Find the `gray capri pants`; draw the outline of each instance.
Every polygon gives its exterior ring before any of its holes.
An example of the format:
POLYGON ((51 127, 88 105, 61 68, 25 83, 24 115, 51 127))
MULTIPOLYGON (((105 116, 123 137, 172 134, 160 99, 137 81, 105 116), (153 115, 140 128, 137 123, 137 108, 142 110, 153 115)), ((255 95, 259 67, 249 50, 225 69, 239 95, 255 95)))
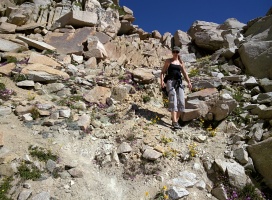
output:
POLYGON ((168 80, 166 85, 166 89, 168 93, 169 106, 168 110, 171 112, 175 111, 176 112, 178 111, 183 112, 185 108, 185 104, 184 91, 184 86, 180 84, 180 86, 176 88, 174 88, 175 85, 177 81, 175 80, 168 80))

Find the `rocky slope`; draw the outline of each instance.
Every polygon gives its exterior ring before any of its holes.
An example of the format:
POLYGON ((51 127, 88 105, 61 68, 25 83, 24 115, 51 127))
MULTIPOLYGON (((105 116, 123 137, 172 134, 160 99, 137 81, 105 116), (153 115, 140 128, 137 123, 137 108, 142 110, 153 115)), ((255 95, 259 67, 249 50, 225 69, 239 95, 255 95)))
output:
POLYGON ((19 1, 5 0, 0 2, 0 50, 1 54, 0 73, 0 167, 1 182, 0 199, 132 199, 240 199, 271 199, 272 177, 270 168, 271 158, 272 110, 271 25, 272 16, 270 11, 264 16, 244 24, 234 19, 228 19, 222 24, 200 21, 195 21, 187 33, 179 30, 173 36, 169 33, 161 34, 155 30, 149 34, 134 24, 133 11, 126 7, 120 7, 118 1, 91 0, 83 1, 19 1), (170 46, 179 45, 182 49, 181 55, 193 84, 193 91, 189 92, 186 87, 186 110, 182 119, 183 129, 176 131, 171 129, 170 115, 167 111, 167 99, 161 92, 159 82, 160 71, 165 59, 171 56, 170 46))

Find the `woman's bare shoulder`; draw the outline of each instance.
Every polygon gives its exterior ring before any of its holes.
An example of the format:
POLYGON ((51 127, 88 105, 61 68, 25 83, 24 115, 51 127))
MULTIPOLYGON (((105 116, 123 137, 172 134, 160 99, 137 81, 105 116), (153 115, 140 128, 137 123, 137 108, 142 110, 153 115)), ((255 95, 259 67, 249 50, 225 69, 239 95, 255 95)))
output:
POLYGON ((170 64, 172 61, 172 59, 170 58, 166 59, 165 62, 166 64, 170 64))

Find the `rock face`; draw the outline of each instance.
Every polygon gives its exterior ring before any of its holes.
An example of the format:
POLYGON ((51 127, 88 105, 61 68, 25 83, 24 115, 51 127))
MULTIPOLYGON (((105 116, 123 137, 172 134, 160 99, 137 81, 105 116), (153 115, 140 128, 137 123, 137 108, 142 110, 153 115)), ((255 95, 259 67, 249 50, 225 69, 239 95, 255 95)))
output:
POLYGON ((265 181, 268 186, 272 189, 272 174, 271 170, 272 156, 271 158, 272 152, 271 153, 272 147, 272 138, 270 138, 268 139, 263 141, 257 144, 256 144, 249 146, 248 147, 249 154, 253 160, 254 164, 254 165, 259 173, 263 176, 265 181))
POLYGON ((272 15, 270 15, 259 19, 248 28, 245 34, 247 40, 239 49, 239 53, 241 57, 243 63, 248 73, 256 77, 261 78, 267 78, 272 79, 272 71, 271 66, 272 58, 271 53, 272 55, 272 35, 271 31, 272 25, 272 15))
POLYGON ((63 32, 57 32, 48 33, 45 37, 45 42, 51 45, 54 45, 58 53, 67 54, 71 54, 73 53, 77 55, 82 55, 83 53, 83 48, 82 44, 87 41, 87 38, 95 33, 95 29, 91 27, 86 27, 75 30, 67 29, 63 29, 63 32))

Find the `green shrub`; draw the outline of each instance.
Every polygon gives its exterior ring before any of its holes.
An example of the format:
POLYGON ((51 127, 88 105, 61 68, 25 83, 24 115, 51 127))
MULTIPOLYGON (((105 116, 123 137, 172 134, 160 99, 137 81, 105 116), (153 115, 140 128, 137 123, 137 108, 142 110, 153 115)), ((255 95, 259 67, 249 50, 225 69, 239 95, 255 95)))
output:
POLYGON ((12 199, 7 197, 6 195, 7 195, 9 190, 10 190, 12 186, 11 185, 11 181, 13 180, 12 177, 7 177, 9 178, 3 178, 5 179, 1 180, 0 189, 0 199, 3 200, 12 200, 12 199))
POLYGON ((145 95, 144 97, 143 95, 143 102, 146 103, 150 101, 151 100, 150 96, 145 95))
POLYGON ((41 176, 41 172, 33 163, 27 164, 23 162, 22 162, 20 166, 18 168, 18 173, 23 180, 34 180, 32 181, 38 180, 41 176))

